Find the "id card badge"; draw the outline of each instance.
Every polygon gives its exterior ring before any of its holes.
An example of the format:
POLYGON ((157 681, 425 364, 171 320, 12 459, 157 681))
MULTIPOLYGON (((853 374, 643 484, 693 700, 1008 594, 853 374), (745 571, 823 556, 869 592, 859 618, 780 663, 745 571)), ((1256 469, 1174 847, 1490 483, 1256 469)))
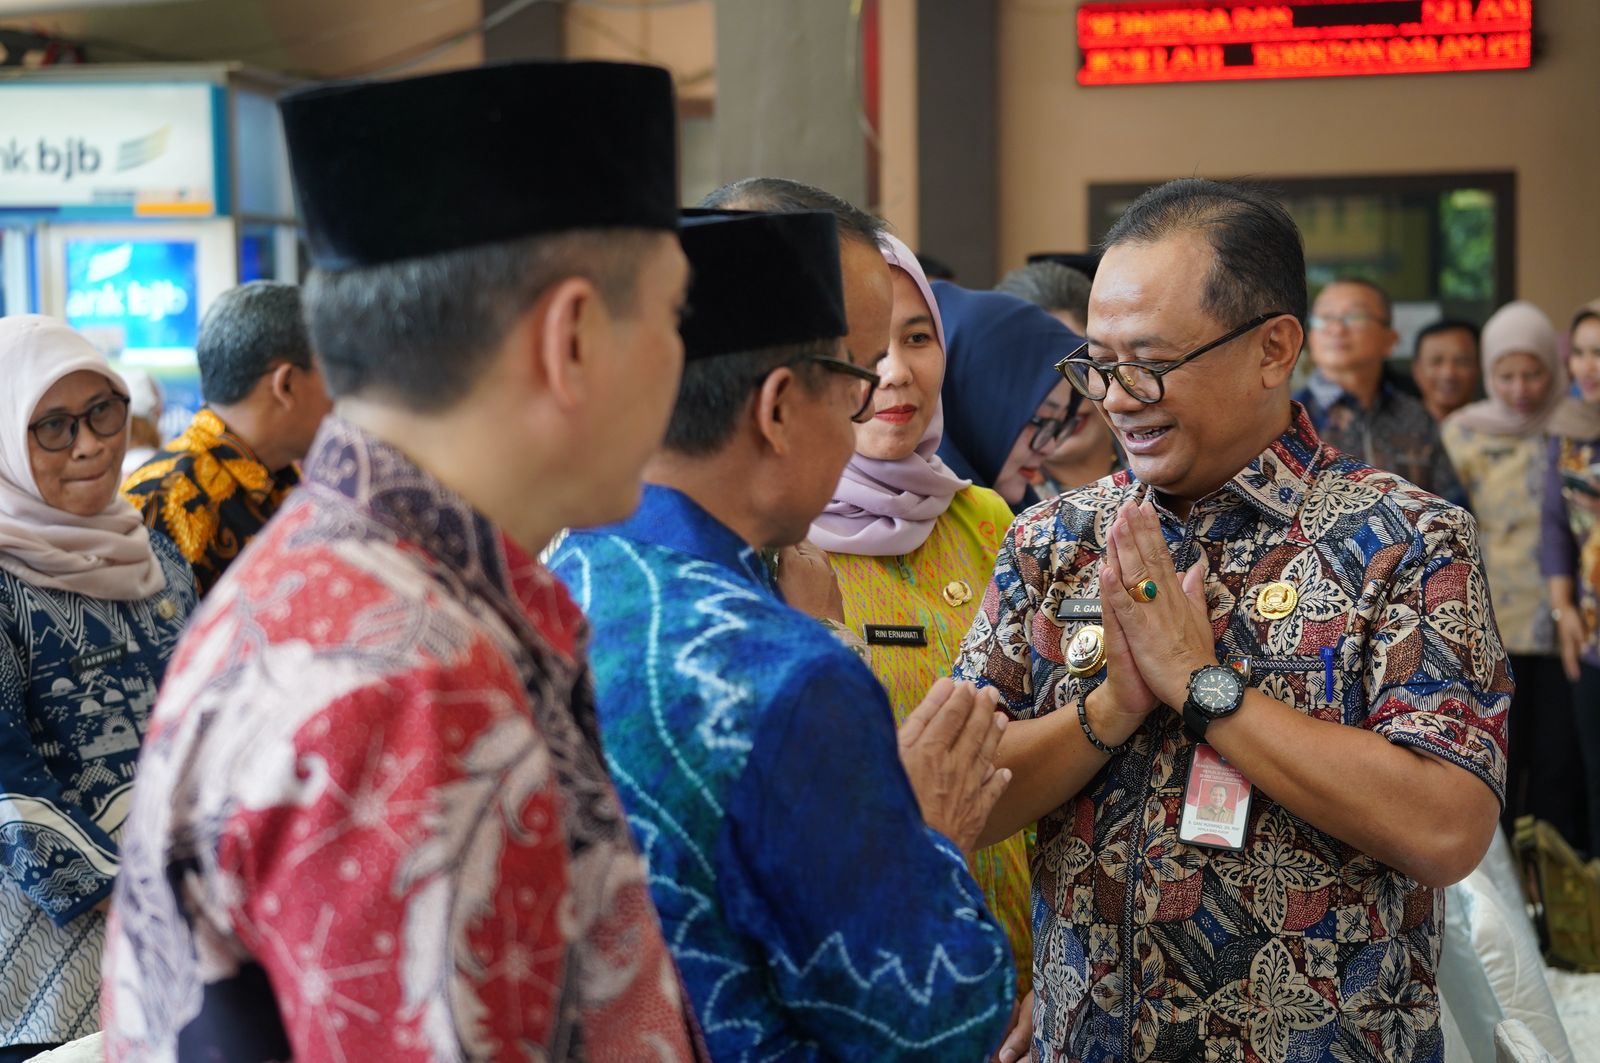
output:
POLYGON ((1252 790, 1250 781, 1206 743, 1195 745, 1184 789, 1184 804, 1178 835, 1179 839, 1192 845, 1237 851, 1244 847, 1252 790))

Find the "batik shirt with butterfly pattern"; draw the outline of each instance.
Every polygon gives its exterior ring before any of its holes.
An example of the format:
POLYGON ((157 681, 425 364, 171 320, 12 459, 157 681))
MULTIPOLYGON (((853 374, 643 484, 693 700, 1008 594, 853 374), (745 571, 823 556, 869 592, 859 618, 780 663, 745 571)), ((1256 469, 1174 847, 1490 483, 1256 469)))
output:
MULTIPOLYGON (((1239 853, 1194 847, 1176 837, 1192 743, 1175 713, 1161 707, 1080 794, 1040 822, 1035 862, 1035 1050, 1038 1060, 1391 1063, 1443 1058, 1436 984, 1444 896, 1307 823, 1258 790, 1248 815, 1246 845, 1239 853), (1089 981, 1055 959, 1074 933, 1089 954, 1089 981)), ((1185 522, 1162 510, 1161 524, 1178 569, 1206 557, 1206 591, 1218 654, 1251 657, 1253 687, 1317 719, 1357 727, 1462 767, 1502 797, 1511 678, 1494 620, 1472 519, 1463 510, 1323 445, 1298 404, 1289 430, 1224 486, 1195 504, 1185 522), (1281 580, 1295 586, 1299 600, 1289 615, 1269 621, 1256 608, 1264 587, 1281 580), (1333 649, 1330 688, 1323 648, 1333 649)), ((1122 502, 1148 493, 1125 472, 1035 507, 1012 525, 956 673, 999 689, 1018 718, 1074 710, 1082 687, 1063 667, 1062 648, 1087 620, 1056 618, 1065 599, 1095 599, 1105 534, 1122 502)))
POLYGON ((648 893, 646 871, 603 763, 586 662, 587 624, 560 582, 469 503, 395 449, 336 416, 325 419, 307 464, 307 479, 241 562, 231 567, 183 637, 162 686, 129 812, 103 967, 107 1059, 419 1063, 438 1060, 586 1060, 592 1063, 699 1063, 706 1059, 648 893))

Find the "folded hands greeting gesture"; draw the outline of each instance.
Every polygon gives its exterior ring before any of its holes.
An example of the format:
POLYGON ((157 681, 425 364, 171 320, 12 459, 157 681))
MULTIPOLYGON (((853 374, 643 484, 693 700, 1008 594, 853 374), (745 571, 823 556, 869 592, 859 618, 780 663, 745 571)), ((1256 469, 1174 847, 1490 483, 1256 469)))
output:
POLYGON ((1143 504, 1123 503, 1109 531, 1100 576, 1108 664, 1107 685, 1116 684, 1112 697, 1120 712, 1148 712, 1156 701, 1178 709, 1186 699, 1189 676, 1198 667, 1218 663, 1204 593, 1205 561, 1203 557, 1182 574, 1176 572, 1153 505, 1148 499, 1143 504))

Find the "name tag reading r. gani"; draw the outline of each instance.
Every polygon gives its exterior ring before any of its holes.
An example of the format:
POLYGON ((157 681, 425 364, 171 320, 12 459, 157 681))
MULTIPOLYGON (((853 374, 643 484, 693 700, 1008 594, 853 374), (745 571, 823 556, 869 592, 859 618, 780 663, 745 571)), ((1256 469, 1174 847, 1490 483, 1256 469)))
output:
POLYGON ((1071 598, 1062 600, 1057 609, 1056 619, 1064 623, 1088 620, 1100 620, 1102 616, 1101 599, 1096 598, 1071 598))

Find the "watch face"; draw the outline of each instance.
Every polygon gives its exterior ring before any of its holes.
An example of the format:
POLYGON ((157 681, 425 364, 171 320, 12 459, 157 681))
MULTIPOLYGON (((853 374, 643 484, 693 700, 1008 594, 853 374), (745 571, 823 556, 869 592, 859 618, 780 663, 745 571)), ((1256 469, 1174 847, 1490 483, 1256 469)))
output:
POLYGON ((1209 667, 1196 676, 1189 695, 1198 707, 1209 713, 1223 712, 1233 708, 1243 689, 1243 680, 1233 669, 1225 667, 1209 667))

